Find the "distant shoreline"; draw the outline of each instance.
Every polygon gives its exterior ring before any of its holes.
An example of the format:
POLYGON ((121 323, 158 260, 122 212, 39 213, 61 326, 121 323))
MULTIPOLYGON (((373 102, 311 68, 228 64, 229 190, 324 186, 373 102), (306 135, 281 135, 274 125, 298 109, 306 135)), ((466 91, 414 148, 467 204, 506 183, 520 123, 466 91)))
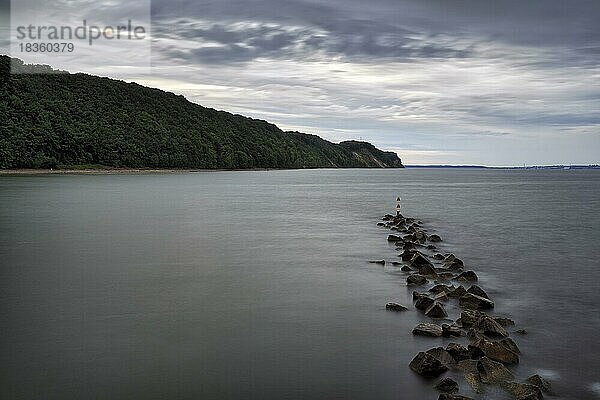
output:
MULTIPOLYGON (((168 168, 164 169, 156 168, 86 168, 79 169, 75 168, 68 168, 66 169, 0 169, 0 176, 5 175, 44 175, 48 174, 57 175, 96 174, 101 175, 112 174, 116 175, 123 174, 164 174, 187 173, 227 172, 238 171, 271 171, 292 170, 325 169, 380 169, 378 168, 299 168, 294 169, 288 168, 262 168, 240 169, 180 169, 168 168)), ((600 165, 591 165, 587 166, 581 165, 564 166, 560 165, 544 166, 508 167, 497 167, 469 165, 460 166, 444 165, 405 165, 404 168, 409 169, 467 169, 520 170, 570 170, 574 169, 581 170, 595 170, 600 169, 600 165)), ((382 169, 403 169, 401 168, 379 168, 382 169)))

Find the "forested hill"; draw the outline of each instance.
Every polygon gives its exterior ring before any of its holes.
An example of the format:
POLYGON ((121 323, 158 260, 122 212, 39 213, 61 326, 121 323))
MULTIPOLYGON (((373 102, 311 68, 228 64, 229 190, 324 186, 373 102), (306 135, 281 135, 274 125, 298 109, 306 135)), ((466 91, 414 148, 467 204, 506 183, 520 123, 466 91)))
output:
MULTIPOLYGON (((151 168, 196 168, 209 169, 349 167, 403 167, 396 153, 380 151, 368 143, 351 141, 334 144, 316 136, 284 131, 270 123, 200 106, 172 93, 115 80, 82 74, 57 73, 53 74, 10 74, 11 58, 0 55, 0 168, 64 168, 83 165, 99 165, 108 167, 151 168)), ((18 60, 11 59, 25 71, 34 72, 39 66, 25 66, 18 60)))

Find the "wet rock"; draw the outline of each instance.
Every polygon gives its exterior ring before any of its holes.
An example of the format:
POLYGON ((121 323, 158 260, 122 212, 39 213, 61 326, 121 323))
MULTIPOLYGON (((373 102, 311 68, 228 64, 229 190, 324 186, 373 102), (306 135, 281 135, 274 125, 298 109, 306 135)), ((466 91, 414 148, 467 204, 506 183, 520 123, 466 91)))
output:
POLYGON ((401 265, 401 263, 399 262, 393 261, 395 262, 390 263, 395 266, 401 265))
POLYGON ((521 354, 521 352, 520 350, 514 341, 510 338, 501 339, 499 343, 506 347, 508 349, 516 353, 517 354, 521 354))
POLYGON ((430 244, 431 245, 427 245, 426 248, 429 250, 435 250, 438 248, 434 245, 430 244))
POLYGON ((484 355, 488 357, 493 360, 501 362, 505 364, 515 364, 519 363, 519 355, 515 352, 511 350, 501 343, 499 342, 491 341, 481 338, 471 345, 469 345, 469 349, 476 349, 480 351, 484 355))
POLYGON ((390 234, 387 239, 390 242, 404 242, 403 238, 399 236, 390 234))
POLYGON ((410 250, 405 250, 398 256, 400 257, 402 261, 409 261, 413 258, 414 254, 414 251, 410 250))
POLYGON ((553 391, 550 382, 549 382, 544 378, 537 374, 535 374, 526 379, 526 382, 533 385, 538 387, 541 391, 551 395, 553 394, 553 391))
POLYGON ((490 300, 470 293, 466 293, 466 294, 459 298, 459 305, 464 308, 478 310, 492 309, 495 303, 490 300))
POLYGON ((508 336, 508 332, 497 322, 492 318, 484 314, 479 318, 472 324, 472 328, 489 336, 506 337, 508 336))
POLYGON ((484 390, 482 380, 481 382, 480 374, 477 372, 468 372, 470 373, 466 373, 464 377, 466 382, 471 386, 472 390, 476 393, 483 393, 484 390))
POLYGON ((442 291, 434 296, 434 300, 439 301, 440 301, 444 302, 448 300, 448 296, 446 292, 444 291, 442 291))
POLYGON ((477 375, 478 371, 477 366, 478 362, 477 360, 469 359, 466 359, 459 361, 457 366, 459 370, 465 373, 466 374, 472 373, 477 375))
POLYGON ((441 292, 452 292, 450 291, 454 290, 454 286, 447 285, 443 284, 438 284, 429 289, 429 292, 431 292, 435 294, 437 294, 441 292))
POLYGON ((413 256, 413 257, 410 261, 411 266, 412 266, 417 269, 420 269, 421 267, 428 266, 433 267, 432 263, 429 260, 425 255, 418 251, 416 251, 413 256))
POLYGON ((476 281, 479 279, 474 271, 465 271, 458 275, 455 279, 460 281, 471 282, 476 281))
POLYGON ((445 257, 441 254, 438 253, 436 254, 432 257, 436 260, 443 260, 444 258, 445 257))
POLYGON ((487 299, 491 299, 490 298, 484 290, 480 287, 476 285, 472 285, 467 291, 467 292, 487 299))
POLYGON ((467 292, 463 285, 461 285, 456 288, 453 291, 449 292, 449 296, 455 298, 459 298, 465 295, 467 292))
POLYGON ((386 265, 385 264, 385 260, 371 260, 373 261, 369 261, 369 263, 374 264, 386 265))
POLYGON ((421 323, 416 326, 412 331, 413 335, 421 336, 436 337, 442 337, 442 328, 436 324, 426 323, 421 323))
POLYGON ((478 371, 482 382, 487 384, 491 384, 496 383, 505 382, 513 379, 513 374, 501 363, 492 360, 484 356, 478 361, 477 366, 478 371))
POLYGON ((442 241, 442 239, 439 235, 433 234, 428 237, 428 239, 430 242, 437 243, 442 241))
POLYGON ((414 274, 407 277, 407 284, 410 285, 423 285, 427 283, 428 281, 425 277, 419 274, 414 274))
POLYGON ((416 301, 421 298, 427 298, 429 297, 427 293, 420 292, 414 291, 413 291, 412 295, 413 301, 416 301))
POLYGON ((456 362, 458 362, 469 359, 470 355, 468 349, 461 345, 457 343, 449 343, 446 348, 446 351, 453 357, 456 362))
POLYGON ((512 319, 504 317, 493 317, 494 320, 504 327, 513 326, 515 325, 515 323, 512 319))
POLYGON ((435 389, 441 392, 448 393, 457 393, 459 390, 459 386, 457 382, 450 378, 445 378, 439 382, 435 385, 435 389))
POLYGON ((446 366, 449 368, 452 368, 456 366, 456 362, 452 356, 442 347, 438 347, 427 350, 426 352, 431 355, 435 357, 440 361, 446 366))
POLYGON ((434 303, 427 308, 424 314, 432 318, 446 318, 448 315, 444 307, 440 302, 434 301, 434 303))
POLYGON ((514 397, 519 400, 539 399, 543 399, 543 395, 540 388, 532 384, 526 383, 510 382, 506 382, 502 387, 510 394, 514 397))
POLYGON ((386 226, 386 224, 382 222, 380 222, 376 224, 378 225, 376 226, 386 226))
POLYGON ((425 243, 425 242, 427 239, 427 235, 422 231, 417 231, 414 233, 414 237, 415 241, 421 244, 425 243))
POLYGON ((476 310, 466 309, 461 312, 461 316, 459 320, 463 328, 468 328, 470 327, 485 314, 476 310))
POLYGON ((383 216, 382 220, 385 221, 389 221, 394 219, 395 218, 394 216, 390 214, 387 214, 383 216))
POLYGON ((473 400, 473 398, 461 395, 455 394, 454 394, 443 393, 439 395, 438 400, 473 400))
POLYGON ((400 312, 408 310, 408 308, 398 303, 392 302, 390 302, 386 304, 386 309, 392 311, 400 312))
POLYGON ((424 266, 420 266, 418 270, 421 275, 437 278, 437 273, 433 266, 431 265, 422 265, 424 266))
POLYGON ((442 363, 442 362, 432 355, 425 352, 419 352, 411 362, 410 361, 409 367, 416 373, 425 377, 436 377, 447 371, 448 367, 442 363))
POLYGON ((406 272, 412 272, 412 270, 408 265, 407 267, 406 265, 402 267, 401 270, 401 271, 406 272))
POLYGON ((457 326, 453 324, 454 325, 446 324, 442 324, 442 335, 445 337, 459 337, 463 334, 462 333, 461 329, 457 326))
POLYGON ((438 277, 444 279, 448 280, 453 278, 454 276, 455 275, 451 272, 438 272, 438 277))
POLYGON ((527 330, 523 329, 518 329, 520 330, 516 330, 515 332, 520 334, 522 335, 526 335, 528 334, 527 330))
POLYGON ((415 308, 422 311, 426 311, 430 306, 434 304, 435 300, 432 299, 426 296, 420 296, 415 302, 415 308))

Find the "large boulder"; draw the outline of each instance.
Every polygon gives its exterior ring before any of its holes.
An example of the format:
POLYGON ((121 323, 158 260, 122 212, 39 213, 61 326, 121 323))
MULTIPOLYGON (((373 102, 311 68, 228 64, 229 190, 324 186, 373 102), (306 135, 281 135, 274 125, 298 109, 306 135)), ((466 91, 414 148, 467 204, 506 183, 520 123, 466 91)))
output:
POLYGON ((477 285, 472 285, 467 291, 467 292, 478 296, 483 297, 487 299, 491 299, 490 298, 486 292, 480 287, 477 285))
POLYGON ((473 282, 478 280, 478 278, 475 272, 473 271, 467 271, 460 273, 455 279, 459 281, 469 282, 473 282))
POLYGON ((442 324, 442 335, 445 337, 458 337, 462 336, 462 332, 460 328, 456 325, 454 324, 442 324))
POLYGON ((505 364, 515 364, 519 363, 519 355, 500 342, 491 341, 483 338, 480 338, 468 347, 476 351, 480 351, 484 355, 488 357, 493 360, 501 362, 505 364))
POLYGON ((454 367, 456 366, 456 362, 452 356, 442 347, 438 347, 427 350, 428 354, 432 355, 442 362, 445 365, 450 368, 454 367))
POLYGON ((463 328, 468 328, 472 326, 475 322, 483 316, 487 315, 477 310, 466 309, 461 312, 461 316, 457 322, 461 322, 460 323, 463 328))
MULTIPOLYGON (((415 302, 415 308, 422 311, 425 311, 431 306, 435 303, 435 300, 430 298, 426 296, 419 296, 415 302)), ((414 295, 413 293, 413 297, 414 299, 414 295)))
POLYGON ((449 343, 446 348, 446 351, 453 357, 456 362, 460 362, 460 361, 469 359, 470 355, 470 354, 467 348, 466 348, 460 344, 456 343, 449 343))
POLYGON ((435 389, 441 392, 446 393, 457 393, 459 390, 459 386, 457 382, 450 378, 445 378, 439 382, 435 385, 435 389))
POLYGON ((429 289, 429 292, 431 292, 435 294, 442 292, 446 291, 444 292, 448 293, 454 290, 455 288, 454 286, 443 284, 438 284, 429 289))
POLYGON ((434 303, 427 308, 424 314, 432 318, 446 318, 448 315, 444 307, 440 302, 434 301, 434 303))
POLYGON ((415 285, 417 286, 426 284, 429 281, 423 275, 417 274, 412 274, 414 275, 409 275, 407 278, 407 284, 410 285, 415 285))
POLYGON ((439 325, 428 323, 421 323, 416 326, 412 331, 413 335, 421 336, 436 337, 442 337, 442 329, 439 325))
POLYGON ((386 304, 386 309, 392 311, 400 312, 408 310, 408 308, 398 303, 392 302, 390 302, 386 304))
POLYGON ((514 352, 514 353, 521 354, 521 352, 519 348, 516 344, 512 339, 507 337, 499 341, 499 343, 506 347, 508 349, 514 352))
POLYGON ((448 370, 448 367, 434 356, 425 352, 419 352, 410 363, 409 366, 414 372, 425 377, 430 377, 434 378, 437 377, 448 370))
POLYGON ((493 318, 489 316, 484 314, 472 324, 472 328, 489 336, 506 337, 508 336, 508 332, 497 322, 493 318))
POLYGON ((432 257, 436 260, 443 260, 444 258, 445 257, 441 254, 438 253, 436 254, 432 257))
POLYGON ((415 253, 414 251, 409 249, 405 249, 399 256, 400 257, 402 261, 406 261, 406 262, 410 261, 413 257, 415 253))
POLYGON ((533 384, 525 383, 511 382, 507 382, 501 386, 510 394, 518 400, 543 399, 543 395, 541 389, 533 384))
POLYGON ((502 363, 494 361, 489 358, 485 356, 478 360, 477 367, 482 383, 490 384, 504 382, 508 381, 513 379, 513 375, 502 363))
POLYGON ((467 293, 461 297, 460 297, 459 301, 459 305, 464 308, 478 310, 483 310, 490 309, 494 308, 494 302, 488 299, 475 295, 471 293, 467 293))
POLYGON ((433 267, 433 265, 425 255, 418 251, 415 251, 413 257, 410 261, 411 266, 416 269, 419 269, 424 266, 429 266, 433 267))
POLYGON ((449 296, 455 298, 459 298, 466 294, 467 292, 463 285, 459 285, 461 286, 456 287, 453 291, 449 292, 449 296))

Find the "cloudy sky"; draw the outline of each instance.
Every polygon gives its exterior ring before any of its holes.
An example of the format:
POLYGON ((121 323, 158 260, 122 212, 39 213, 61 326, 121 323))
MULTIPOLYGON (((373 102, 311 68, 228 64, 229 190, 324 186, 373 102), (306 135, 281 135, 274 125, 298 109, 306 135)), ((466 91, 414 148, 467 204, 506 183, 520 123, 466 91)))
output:
MULTIPOLYGON (((152 5, 152 70, 150 74, 113 65, 76 65, 70 68, 133 81, 183 94, 193 102, 275 122, 283 129, 314 133, 331 140, 364 139, 384 149, 397 151, 406 164, 470 164, 505 165, 572 163, 600 163, 600 1, 577 1, 387 0, 243 0, 153 0, 152 5)), ((110 22, 127 5, 130 14, 132 5, 143 0, 81 0, 90 16, 110 22)), ((7 54, 8 11, 5 0, 2 13, 0 51, 7 54)), ((70 5, 78 1, 56 0, 70 5)))

